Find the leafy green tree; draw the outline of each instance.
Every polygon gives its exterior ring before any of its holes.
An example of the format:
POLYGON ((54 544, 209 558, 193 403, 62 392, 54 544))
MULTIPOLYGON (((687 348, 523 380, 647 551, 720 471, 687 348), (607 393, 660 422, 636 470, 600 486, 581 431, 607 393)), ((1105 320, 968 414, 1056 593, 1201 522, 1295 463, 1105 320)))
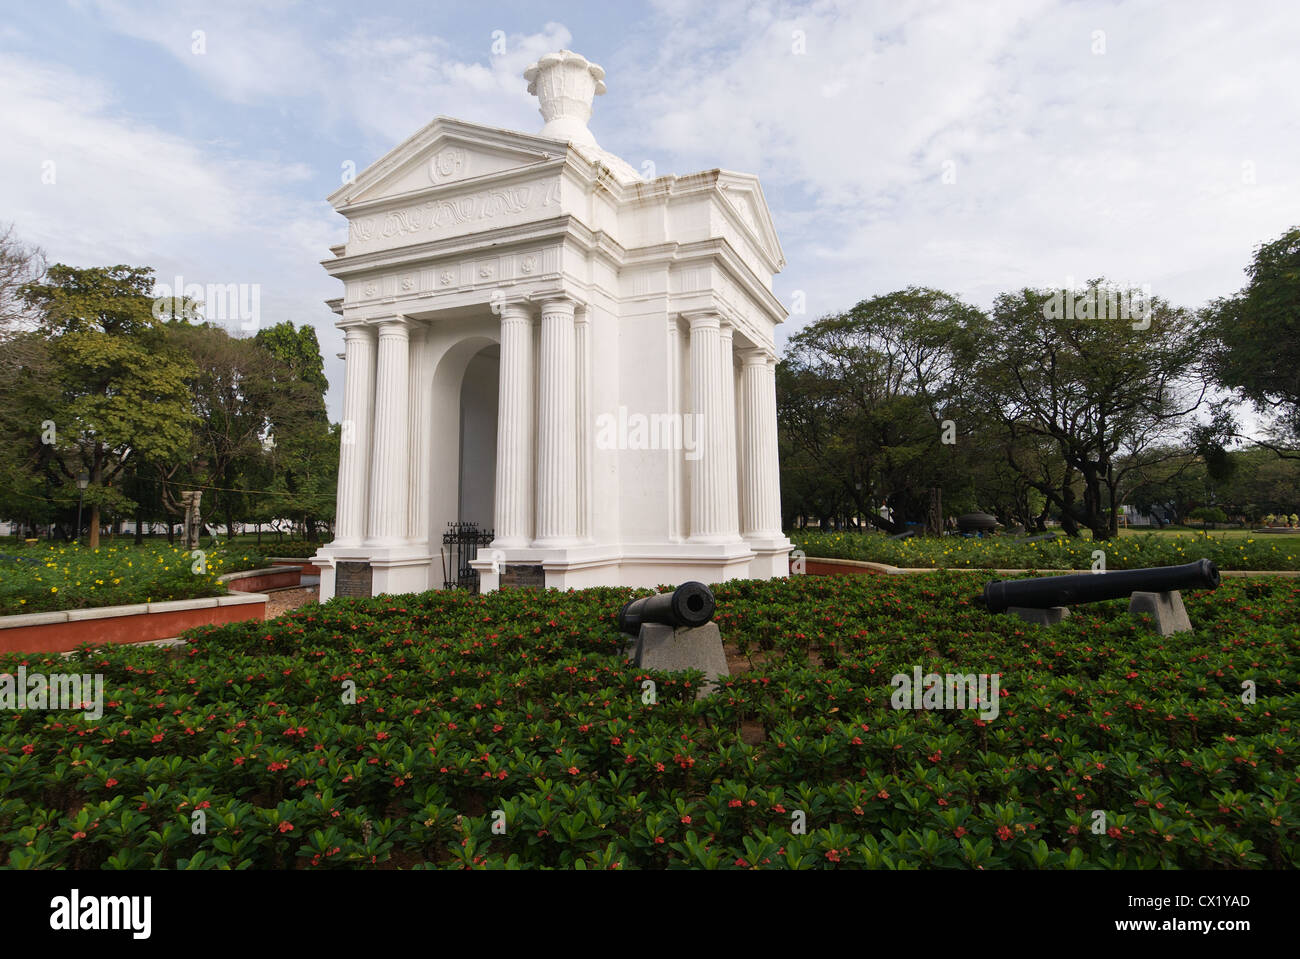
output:
POLYGON ((1056 446, 1066 470, 1058 483, 1045 482, 1038 467, 1028 470, 1012 457, 1009 462, 1058 509, 1067 532, 1077 535, 1080 521, 1099 539, 1117 535, 1119 508, 1132 473, 1169 455, 1169 442, 1192 428, 1191 415, 1200 407, 1208 386, 1198 364, 1205 351, 1204 328, 1196 316, 1156 298, 1140 300, 1094 279, 1083 292, 1029 290, 999 295, 989 316, 961 340, 977 387, 966 399, 982 421, 997 423, 1009 450, 1027 441, 1048 440, 1056 446))
POLYGON ((152 314, 153 270, 126 266, 82 269, 58 264, 49 268, 44 281, 25 284, 22 297, 36 315, 38 330, 48 347, 49 377, 45 384, 48 419, 54 423, 54 454, 63 479, 62 497, 76 502, 76 477, 85 472, 90 480, 84 495, 89 514, 91 547, 98 545, 101 512, 107 509, 126 511, 134 506, 113 484, 135 457, 164 462, 186 451, 193 416, 187 382, 193 374, 192 360, 170 348, 161 324, 152 314))
POLYGON ((783 447, 795 461, 782 469, 791 479, 788 491, 803 499, 812 512, 830 509, 848 512, 890 532, 901 531, 906 516, 924 516, 932 496, 962 455, 958 439, 963 424, 951 419, 963 381, 953 345, 976 310, 942 291, 912 288, 863 300, 846 313, 824 317, 791 338, 778 378, 778 420, 783 447), (882 518, 876 509, 885 502, 895 509, 895 520, 882 518), (803 478, 790 476, 796 466, 803 478))
POLYGON ((309 324, 296 329, 291 322, 282 322, 257 333, 253 342, 275 362, 270 379, 274 401, 269 411, 271 438, 268 451, 272 464, 271 504, 277 516, 291 516, 300 520, 308 542, 317 542, 319 526, 333 521, 337 481, 339 434, 328 422, 324 398, 328 383, 323 371, 324 364, 315 331, 309 324))
POLYGON ((1258 248, 1247 270, 1248 282, 1236 297, 1214 301, 1206 311, 1213 324, 1213 368, 1219 383, 1244 397, 1269 418, 1267 435, 1254 441, 1282 455, 1300 456, 1300 225, 1258 248))

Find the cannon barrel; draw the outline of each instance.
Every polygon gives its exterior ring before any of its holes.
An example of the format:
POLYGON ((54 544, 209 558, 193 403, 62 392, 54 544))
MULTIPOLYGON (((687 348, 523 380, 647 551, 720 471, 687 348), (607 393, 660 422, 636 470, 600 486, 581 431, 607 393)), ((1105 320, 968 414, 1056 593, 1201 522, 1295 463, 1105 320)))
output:
POLYGON ((1138 591, 1161 592, 1183 589, 1216 589, 1220 582, 1220 574, 1213 562, 1205 558, 1184 565, 1143 569, 1074 574, 1060 576, 990 582, 984 587, 983 600, 989 612, 999 613, 1013 607, 1042 609, 1121 598, 1138 591))
POLYGON ((682 584, 673 592, 661 593, 627 602, 618 615, 618 623, 621 633, 636 634, 642 623, 654 623, 677 627, 699 627, 711 621, 715 608, 715 599, 710 589, 702 583, 691 581, 682 584))

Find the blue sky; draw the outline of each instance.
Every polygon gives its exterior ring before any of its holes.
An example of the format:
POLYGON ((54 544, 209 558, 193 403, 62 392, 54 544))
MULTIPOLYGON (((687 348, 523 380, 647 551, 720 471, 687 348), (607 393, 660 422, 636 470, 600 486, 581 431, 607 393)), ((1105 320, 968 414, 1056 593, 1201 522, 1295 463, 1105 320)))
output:
POLYGON ((534 133, 542 124, 521 72, 541 54, 564 46, 606 67, 609 93, 596 101, 591 127, 603 147, 660 175, 721 166, 760 175, 789 264, 774 286, 786 306, 803 290, 807 311, 784 324, 781 339, 815 317, 913 283, 943 288, 985 307, 999 291, 1106 275, 1192 308, 1239 288, 1253 247, 1300 222, 1300 7, 1293 3, 922 2, 504 3, 171 3, 48 0, 6 5, 0 37, 0 214, 57 263, 153 265, 163 281, 260 284, 263 323, 285 319, 317 326, 327 358, 333 416, 341 403, 341 339, 323 302, 342 290, 319 266, 346 227, 325 201, 349 161, 361 169, 438 114, 534 133))

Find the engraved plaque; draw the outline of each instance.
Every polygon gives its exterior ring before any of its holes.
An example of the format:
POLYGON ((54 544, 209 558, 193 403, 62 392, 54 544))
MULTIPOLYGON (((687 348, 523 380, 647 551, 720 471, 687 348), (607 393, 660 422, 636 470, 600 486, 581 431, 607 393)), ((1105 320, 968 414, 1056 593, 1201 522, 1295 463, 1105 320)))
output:
POLYGON ((505 564, 499 577, 499 588, 528 588, 545 589, 545 574, 544 567, 540 564, 535 565, 517 564, 505 564))
POLYGON ((371 565, 367 562, 349 561, 340 561, 336 568, 335 596, 369 598, 372 594, 372 572, 371 565))

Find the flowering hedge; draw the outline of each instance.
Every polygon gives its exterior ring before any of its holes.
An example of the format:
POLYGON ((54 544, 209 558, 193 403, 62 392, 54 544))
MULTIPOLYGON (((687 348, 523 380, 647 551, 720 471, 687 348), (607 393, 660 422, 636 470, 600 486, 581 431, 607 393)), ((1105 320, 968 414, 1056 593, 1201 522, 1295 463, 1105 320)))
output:
POLYGON ((630 591, 439 593, 313 605, 270 623, 245 623, 195 630, 191 647, 172 650, 116 647, 73 657, 7 657, 0 668, 102 673, 107 703, 99 721, 68 712, 11 711, 0 718, 0 861, 19 868, 395 868, 896 868, 1231 868, 1300 866, 1296 730, 1300 652, 1300 584, 1280 579, 1229 580, 1215 593, 1184 594, 1196 634, 1157 638, 1116 602, 1088 607, 1057 628, 1035 628, 973 607, 970 576, 940 573, 910 577, 810 577, 719 586, 717 621, 734 654, 733 675, 719 695, 697 702, 698 673, 640 675, 624 660, 614 618, 630 591), (1001 673, 1000 713, 986 722, 973 712, 891 709, 891 676, 913 670, 1001 673), (1256 701, 1242 703, 1245 680, 1254 682, 1256 701))
POLYGON ((0 615, 133 604, 224 595, 228 591, 217 577, 230 572, 260 567, 264 559, 247 549, 204 548, 201 557, 179 547, 164 544, 104 546, 94 550, 78 545, 43 545, 9 549, 0 553, 0 615))
POLYGON ((1008 569, 1091 569, 1095 550, 1104 550, 1107 569, 1128 569, 1181 564, 1205 557, 1224 570, 1300 570, 1300 550, 1295 539, 1288 537, 1281 541, 1266 534, 1256 538, 1228 538, 1191 534, 1126 536, 1116 540, 1096 541, 1064 537, 1033 542, 1016 542, 1013 536, 922 538, 892 539, 880 533, 797 531, 790 533, 790 539, 809 556, 878 562, 900 567, 1008 569))

